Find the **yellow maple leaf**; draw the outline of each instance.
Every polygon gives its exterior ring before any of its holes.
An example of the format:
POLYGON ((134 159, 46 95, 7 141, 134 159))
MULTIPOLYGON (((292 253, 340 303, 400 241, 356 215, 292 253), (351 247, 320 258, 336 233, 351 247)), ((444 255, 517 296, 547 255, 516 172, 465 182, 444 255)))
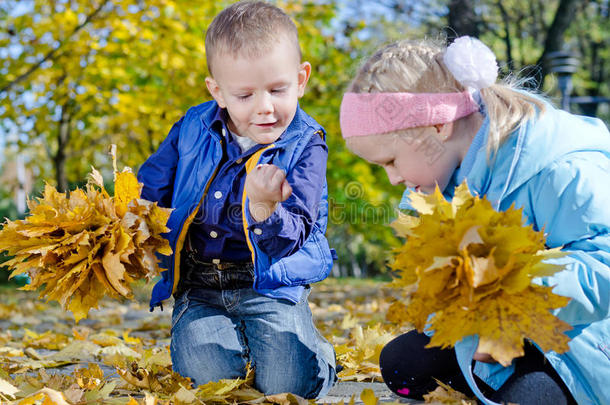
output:
POLYGON ((373 390, 371 389, 364 389, 361 393, 360 397, 364 404, 365 405, 377 405, 378 403, 378 399, 375 395, 373 390))
POLYGON ((9 399, 14 399, 16 392, 17 394, 20 390, 14 386, 9 382, 1 378, 0 379, 0 399, 1 399, 8 402, 9 399))
POLYGON ((124 171, 120 173, 116 173, 115 178, 115 206, 116 212, 119 217, 123 217, 127 210, 127 206, 131 201, 140 197, 141 187, 140 182, 139 184, 136 177, 131 171, 124 171))
POLYGON ((103 384, 104 380, 104 374, 101 368, 98 364, 94 363, 89 363, 87 368, 76 368, 74 371, 75 380, 79 387, 84 389, 91 390, 96 388, 103 384))
POLYGON ((226 379, 222 379, 218 381, 209 382, 198 387, 198 392, 197 394, 198 398, 205 402, 224 403, 231 403, 230 397, 232 392, 243 386, 253 383, 254 374, 249 368, 246 378, 226 379))
POLYGON ((477 401, 474 399, 469 399, 463 394, 438 380, 436 380, 438 385, 435 390, 432 391, 427 394, 423 395, 426 404, 435 404, 458 405, 476 405, 477 401))
POLYGON ((412 204, 419 214, 416 220, 400 217, 394 227, 407 237, 406 243, 396 251, 392 266, 398 277, 391 283, 402 291, 404 300, 391 306, 387 316, 392 322, 411 322, 420 332, 427 328, 434 332, 429 346, 449 347, 467 336, 478 334, 480 340, 479 351, 488 353, 505 366, 514 358, 523 354, 523 341, 528 338, 538 344, 544 351, 553 350, 560 353, 567 351, 569 338, 561 332, 571 329, 569 325, 552 315, 551 311, 566 305, 570 299, 552 294, 550 287, 542 287, 531 282, 533 278, 549 275, 561 270, 561 266, 544 263, 545 259, 566 255, 558 249, 546 249, 543 232, 524 225, 522 211, 511 208, 503 212, 496 212, 486 199, 471 195, 465 183, 456 188, 455 197, 451 203, 445 200, 438 189, 431 195, 412 194, 412 204))
POLYGON ((29 290, 40 290, 40 297, 49 300, 57 300, 63 308, 72 311, 77 322, 86 316, 91 308, 96 308, 100 299, 105 296, 132 298, 131 284, 136 280, 149 280, 159 274, 157 253, 167 255, 172 253, 169 243, 161 234, 170 231, 166 226, 171 210, 160 207, 155 203, 140 199, 141 188, 134 174, 127 169, 120 173, 116 171, 116 158, 113 154, 113 163, 115 167, 115 196, 110 196, 105 189, 101 174, 93 168, 85 188, 73 190, 69 193, 61 193, 49 184, 45 185, 42 197, 28 201, 29 213, 25 219, 14 221, 6 220, 0 232, 0 250, 14 257, 3 264, 12 271, 11 277, 26 272, 32 281, 22 289, 29 290))
POLYGON ((339 377, 344 381, 354 380, 359 381, 381 381, 381 373, 379 367, 379 357, 382 349, 396 334, 394 329, 390 330, 386 326, 379 324, 364 329, 359 325, 353 328, 350 333, 350 340, 345 345, 336 345, 337 359, 343 366, 343 370, 339 373, 339 377))
POLYGON ((67 402, 63 393, 49 388, 42 388, 41 390, 22 399, 19 402, 20 405, 31 405, 37 403, 41 400, 43 400, 43 405, 71 405, 67 402))

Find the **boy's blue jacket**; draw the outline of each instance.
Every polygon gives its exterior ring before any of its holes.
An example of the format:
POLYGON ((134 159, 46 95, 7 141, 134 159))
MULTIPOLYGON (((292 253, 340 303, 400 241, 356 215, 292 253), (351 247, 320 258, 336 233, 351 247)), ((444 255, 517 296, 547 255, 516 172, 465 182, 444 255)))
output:
MULTIPOLYGON (((155 153, 148 158, 138 171, 138 180, 143 183, 142 198, 158 202, 161 206, 173 208, 167 225, 170 230, 165 236, 173 250, 172 256, 161 256, 162 277, 153 288, 150 304, 151 310, 170 297, 177 287, 180 273, 180 255, 188 228, 207 192, 210 184, 218 170, 223 154, 223 136, 210 127, 219 109, 216 101, 210 101, 189 109, 182 119, 180 131, 171 131, 155 153)), ((325 182, 316 221, 308 237, 299 250, 291 255, 277 259, 269 257, 253 243, 248 226, 249 221, 247 197, 244 191, 242 203, 244 230, 254 263, 254 289, 263 295, 298 302, 306 285, 326 278, 332 268, 333 256, 325 236, 328 212, 327 187, 325 182)), ((274 144, 262 145, 245 164, 248 172, 259 163, 272 163, 288 173, 296 164, 300 155, 313 136, 324 136, 324 128, 298 107, 294 119, 284 133, 274 144)))
MULTIPOLYGON (((546 112, 538 119, 532 120, 503 143, 495 156, 495 160, 488 161, 486 146, 488 127, 487 119, 473 141, 474 146, 478 137, 480 148, 470 149, 463 163, 469 158, 471 167, 465 177, 471 190, 487 197, 498 210, 505 210, 513 204, 518 208, 522 207, 525 220, 537 230, 543 229, 547 237, 547 246, 551 248, 562 246, 570 255, 549 262, 565 265, 565 269, 551 276, 536 280, 544 285, 556 286, 552 292, 572 298, 568 306, 556 310, 555 315, 573 326, 568 352, 563 354, 552 352, 544 354, 568 387, 578 404, 610 405, 610 135, 605 125, 597 119, 572 115, 547 105, 546 112)), ((476 362, 473 371, 470 365, 479 339, 473 336, 458 343, 455 348, 460 366, 473 390, 484 403, 491 404, 478 391, 472 377, 473 372, 494 389, 498 389, 512 373, 512 367, 476 362)), ((452 192, 463 178, 454 177, 445 192, 452 192)))

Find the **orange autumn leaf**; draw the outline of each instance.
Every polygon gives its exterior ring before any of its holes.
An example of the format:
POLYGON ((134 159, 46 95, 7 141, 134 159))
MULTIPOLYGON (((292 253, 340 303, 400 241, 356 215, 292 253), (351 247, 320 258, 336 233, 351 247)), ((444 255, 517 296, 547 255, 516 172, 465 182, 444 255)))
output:
POLYGON ((157 204, 140 198, 141 187, 134 174, 127 170, 115 175, 115 196, 110 196, 105 189, 101 174, 94 168, 84 189, 75 189, 68 194, 59 192, 53 187, 46 184, 42 197, 28 201, 29 214, 25 219, 13 221, 7 219, 0 231, 0 251, 5 251, 12 259, 3 264, 12 271, 11 277, 26 272, 32 281, 22 289, 29 290, 40 290, 40 297, 58 301, 64 309, 71 309, 77 322, 86 316, 91 308, 96 308, 100 299, 105 296, 132 298, 131 284, 136 280, 151 279, 160 273, 156 254, 171 255, 170 243, 160 235, 169 230, 166 226, 171 210, 157 206, 157 204))
POLYGON ((411 202, 420 215, 416 219, 404 217, 398 219, 393 227, 408 240, 396 251, 392 266, 398 277, 391 283, 403 292, 404 300, 391 307, 387 316, 390 321, 410 322, 420 331, 426 329, 434 332, 429 346, 449 347, 469 335, 479 335, 479 351, 488 353, 506 367, 516 357, 523 355, 523 339, 531 339, 544 351, 553 350, 560 353, 567 351, 569 339, 563 332, 572 328, 550 312, 566 305, 570 299, 551 293, 552 288, 532 283, 533 278, 547 276, 561 270, 561 266, 546 264, 543 260, 566 255, 558 249, 546 249, 543 232, 524 225, 521 211, 511 208, 503 212, 495 212, 488 200, 471 195, 466 184, 456 188, 453 202, 447 202, 438 189, 431 196, 413 192, 411 202))

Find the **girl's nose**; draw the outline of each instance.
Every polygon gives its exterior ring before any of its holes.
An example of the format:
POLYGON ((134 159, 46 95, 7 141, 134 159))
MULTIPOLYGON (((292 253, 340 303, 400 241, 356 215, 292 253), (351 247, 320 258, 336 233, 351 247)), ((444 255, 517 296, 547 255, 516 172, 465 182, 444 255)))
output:
POLYGON ((392 185, 397 185, 402 183, 403 179, 399 174, 393 167, 385 166, 384 168, 385 170, 389 180, 392 185))

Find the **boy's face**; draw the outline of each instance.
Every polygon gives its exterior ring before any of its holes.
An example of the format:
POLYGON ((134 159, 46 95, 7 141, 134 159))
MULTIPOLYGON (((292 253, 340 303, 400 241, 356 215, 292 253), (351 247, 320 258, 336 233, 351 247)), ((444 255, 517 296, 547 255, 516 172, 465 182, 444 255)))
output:
POLYGON ((296 112, 298 99, 303 95, 311 70, 310 63, 300 63, 298 52, 293 42, 283 39, 264 55, 256 57, 234 56, 227 53, 215 55, 213 64, 214 76, 206 78, 206 84, 210 92, 221 108, 226 108, 230 119, 228 124, 230 130, 238 135, 247 137, 260 144, 268 144, 277 140, 292 121, 296 112))

